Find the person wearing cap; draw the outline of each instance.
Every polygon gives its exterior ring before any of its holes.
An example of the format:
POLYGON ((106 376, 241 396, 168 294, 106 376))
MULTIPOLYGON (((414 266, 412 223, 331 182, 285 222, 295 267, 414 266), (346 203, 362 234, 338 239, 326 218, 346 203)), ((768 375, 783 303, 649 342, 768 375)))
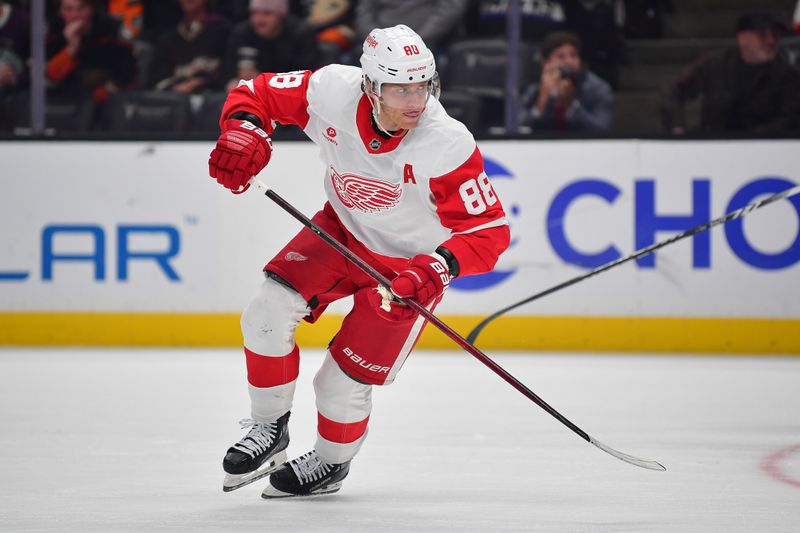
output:
POLYGON ((666 130, 678 136, 689 131, 685 115, 685 106, 694 99, 702 98, 699 133, 731 133, 778 134, 800 130, 800 71, 791 66, 779 52, 779 39, 786 28, 767 12, 757 11, 745 13, 738 18, 736 29, 737 46, 714 53, 707 54, 691 65, 662 92, 662 121, 666 130))
MULTIPOLYGON (((270 137, 275 122, 299 126, 319 148, 321 176, 311 183, 324 188, 328 200, 312 220, 388 280, 387 288, 359 269, 309 229, 302 229, 264 268, 265 280, 241 318, 252 418, 241 424, 250 431, 228 450, 223 460, 223 491, 235 490, 269 474, 269 484, 261 496, 268 498, 322 494, 338 491, 367 435, 372 409, 372 388, 393 382, 427 322, 418 312, 394 297, 411 298, 432 312, 454 277, 489 272, 510 242, 508 223, 475 141, 464 125, 448 115, 438 100, 439 86, 434 55, 419 35, 405 25, 373 29, 362 44, 361 67, 332 64, 313 71, 267 72, 241 83, 229 95, 219 118, 222 132, 209 158, 209 173, 219 184, 234 193, 242 193, 270 160, 272 149, 270 137), (330 303, 350 296, 354 305, 331 342, 314 380, 317 412, 317 436, 313 450, 284 464, 289 439, 288 422, 299 368, 300 350, 293 335, 300 321, 315 322, 330 303)), ((263 176, 279 188, 282 180, 307 178, 297 174, 263 176)))
POLYGON ((234 27, 227 48, 224 70, 227 81, 227 90, 233 89, 240 79, 253 79, 261 72, 279 72, 300 69, 312 70, 318 67, 319 56, 315 32, 313 28, 300 19, 290 14, 288 0, 249 0, 249 18, 234 27))

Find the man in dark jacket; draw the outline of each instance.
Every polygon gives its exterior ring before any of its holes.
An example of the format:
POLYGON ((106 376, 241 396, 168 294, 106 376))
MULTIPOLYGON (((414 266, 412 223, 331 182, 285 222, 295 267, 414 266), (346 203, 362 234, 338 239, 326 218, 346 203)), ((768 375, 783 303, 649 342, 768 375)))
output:
POLYGON ((740 17, 737 24, 737 47, 706 55, 693 64, 672 84, 664 90, 662 102, 662 120, 666 130, 677 135, 686 134, 687 128, 684 108, 685 104, 699 97, 702 101, 699 129, 703 133, 742 132, 769 134, 800 130, 800 72, 789 64, 778 52, 778 42, 782 27, 770 14, 761 12, 752 12, 740 17))
POLYGON ((239 24, 234 28, 228 45, 224 69, 229 89, 235 87, 240 79, 252 79, 262 72, 283 72, 299 70, 313 70, 318 67, 319 57, 315 30, 303 21, 289 14, 289 0, 250 0, 250 15, 248 20, 239 24))

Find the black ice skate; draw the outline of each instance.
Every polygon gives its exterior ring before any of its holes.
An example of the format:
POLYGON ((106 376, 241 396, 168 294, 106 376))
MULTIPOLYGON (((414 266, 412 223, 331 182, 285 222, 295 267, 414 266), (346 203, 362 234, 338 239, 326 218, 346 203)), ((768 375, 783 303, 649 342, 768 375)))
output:
POLYGON ((305 496, 327 494, 338 491, 341 487, 343 479, 347 476, 349 471, 350 461, 339 464, 331 464, 324 462, 314 450, 289 462, 285 463, 270 475, 270 485, 266 487, 262 493, 262 497, 267 499, 297 496, 305 496))
POLYGON ((286 449, 289 443, 288 421, 290 415, 288 411, 275 422, 266 424, 247 419, 240 421, 243 429, 251 427, 247 435, 238 442, 229 448, 223 461, 223 468, 226 474, 223 484, 223 491, 228 492, 240 488, 268 475, 282 464, 286 459, 286 449))

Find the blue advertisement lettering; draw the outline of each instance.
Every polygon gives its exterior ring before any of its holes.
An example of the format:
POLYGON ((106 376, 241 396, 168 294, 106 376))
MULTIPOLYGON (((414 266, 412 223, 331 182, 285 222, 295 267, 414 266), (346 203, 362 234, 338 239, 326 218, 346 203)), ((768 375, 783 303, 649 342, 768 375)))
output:
MULTIPOLYGON (((93 281, 105 281, 107 269, 106 259, 106 233, 101 226, 94 224, 80 224, 70 225, 61 224, 44 226, 41 236, 41 280, 49 282, 54 281, 56 265, 67 263, 84 263, 92 270, 93 281), (76 243, 72 244, 70 251, 64 251, 63 236, 77 236, 89 239, 88 244, 82 243, 83 248, 75 252, 76 243)), ((181 278, 171 262, 180 253, 181 237, 177 228, 170 225, 121 225, 116 228, 117 246, 117 281, 128 281, 130 261, 146 261, 154 264, 168 281, 179 282, 181 278), (135 235, 161 236, 167 240, 164 249, 150 250, 134 250, 130 238, 135 235)), ((30 277, 30 271, 0 271, 0 281, 13 282, 25 281, 30 277)))
POLYGON ((56 261, 65 262, 90 262, 94 268, 94 280, 98 281, 105 280, 105 237, 103 229, 96 225, 59 225, 57 226, 46 226, 42 233, 41 273, 44 281, 53 281, 53 267, 56 261), (92 237, 93 243, 93 249, 84 253, 59 253, 54 250, 56 237, 65 234, 79 235, 84 234, 92 237))
POLYGON ((117 231, 118 239, 118 280, 127 282, 128 276, 128 262, 132 259, 142 259, 155 261, 170 281, 180 281, 180 277, 168 261, 177 255, 180 249, 180 236, 176 228, 169 226, 140 226, 119 226, 117 231), (167 251, 150 251, 146 252, 140 251, 130 251, 128 236, 133 233, 157 234, 161 233, 167 236, 169 245, 167 251))
POLYGON ((564 232, 564 219, 568 208, 572 202, 583 196, 597 196, 612 204, 620 194, 620 190, 614 185, 605 181, 594 178, 586 178, 569 184, 560 191, 553 200, 547 214, 547 231, 549 240, 556 254, 564 261, 585 268, 594 268, 621 257, 620 252, 612 245, 597 253, 592 254, 579 251, 570 244, 564 232))
MULTIPOLYGON (((729 246, 736 256, 749 265, 759 269, 774 270, 791 267, 800 260, 800 223, 798 227, 798 232, 792 244, 784 251, 773 254, 767 254, 754 249, 747 240, 744 233, 743 218, 738 218, 727 223, 724 229, 729 246)), ((742 187, 730 200, 726 212, 731 212, 739 209, 754 201, 758 196, 778 193, 796 185, 785 178, 767 176, 755 180, 742 187)), ((794 196, 788 198, 795 210, 800 221, 800 197, 794 196)))
MULTIPOLYGON (((650 246, 656 242, 656 233, 666 231, 682 232, 707 223, 710 219, 710 181, 706 179, 695 179, 692 183, 692 214, 683 216, 677 215, 657 215, 655 211, 655 180, 640 180, 635 183, 635 191, 636 221, 635 228, 635 246, 637 250, 650 246)), ((693 235, 693 268, 710 268, 710 232, 706 231, 693 235)), ((635 260, 640 268, 654 268, 656 263, 655 254, 650 253, 635 260)))

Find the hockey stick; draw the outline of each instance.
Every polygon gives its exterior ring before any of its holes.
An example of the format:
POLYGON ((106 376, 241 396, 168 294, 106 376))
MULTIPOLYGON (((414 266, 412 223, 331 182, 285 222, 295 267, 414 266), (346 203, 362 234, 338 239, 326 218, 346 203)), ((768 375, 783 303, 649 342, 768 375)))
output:
POLYGON ((755 210, 785 198, 790 197, 800 192, 800 184, 784 191, 775 194, 764 199, 750 204, 730 213, 672 237, 663 241, 638 250, 630 255, 605 264, 577 277, 573 278, 535 294, 525 299, 497 311, 487 317, 474 327, 467 337, 467 342, 474 343, 481 332, 491 321, 518 307, 546 296, 610 269, 635 259, 683 239, 697 234, 719 225, 741 217, 755 210))
MULTIPOLYGON (((582 438, 607 453, 625 462, 647 469, 665 471, 665 467, 656 461, 644 460, 618 451, 596 440, 566 418, 485 354, 461 336, 415 300, 407 298, 397 298, 416 311, 428 321, 516 389, 582 438)), ((250 182, 263 191, 265 195, 368 275, 388 289, 392 282, 305 216, 275 192, 269 189, 260 181, 254 179, 250 182)))

